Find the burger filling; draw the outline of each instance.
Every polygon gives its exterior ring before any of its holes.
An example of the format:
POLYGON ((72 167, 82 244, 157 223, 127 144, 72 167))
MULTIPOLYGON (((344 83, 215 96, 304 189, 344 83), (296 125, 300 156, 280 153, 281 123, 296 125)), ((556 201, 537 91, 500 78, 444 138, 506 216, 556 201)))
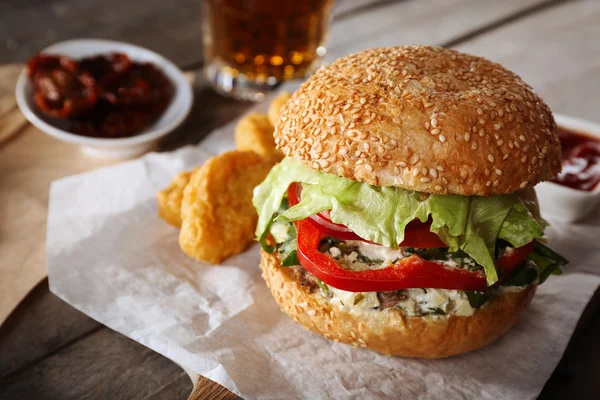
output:
POLYGON ((540 217, 534 194, 504 195, 486 197, 426 194, 398 188, 374 186, 315 171, 288 157, 276 166, 262 184, 255 189, 253 200, 259 214, 257 233, 264 251, 277 254, 283 267, 289 267, 298 281, 312 292, 324 296, 331 304, 350 309, 374 310, 399 309, 409 316, 441 315, 471 315, 503 291, 521 289, 531 284, 542 284, 551 273, 559 273, 566 260, 542 243, 544 222, 540 217))

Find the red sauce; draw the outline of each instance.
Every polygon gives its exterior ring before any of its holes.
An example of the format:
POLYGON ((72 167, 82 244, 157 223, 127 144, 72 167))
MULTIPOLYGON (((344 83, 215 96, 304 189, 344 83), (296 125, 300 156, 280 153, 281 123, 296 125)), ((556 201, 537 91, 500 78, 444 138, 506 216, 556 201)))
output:
POLYGON ((590 191, 594 189, 600 181, 600 141, 592 137, 570 130, 563 128, 559 128, 559 136, 562 148, 562 172, 556 177, 552 181, 559 184, 583 191, 590 191))

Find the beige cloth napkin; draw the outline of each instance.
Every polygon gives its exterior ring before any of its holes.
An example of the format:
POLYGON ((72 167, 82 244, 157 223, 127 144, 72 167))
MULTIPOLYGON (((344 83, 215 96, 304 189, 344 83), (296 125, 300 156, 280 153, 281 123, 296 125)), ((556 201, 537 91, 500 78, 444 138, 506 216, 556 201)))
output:
POLYGON ((17 77, 23 66, 19 65, 0 66, 0 326, 29 291, 47 275, 45 257, 45 235, 49 185, 52 180, 109 164, 110 162, 86 157, 74 146, 55 140, 28 124, 16 106, 14 91, 17 77))

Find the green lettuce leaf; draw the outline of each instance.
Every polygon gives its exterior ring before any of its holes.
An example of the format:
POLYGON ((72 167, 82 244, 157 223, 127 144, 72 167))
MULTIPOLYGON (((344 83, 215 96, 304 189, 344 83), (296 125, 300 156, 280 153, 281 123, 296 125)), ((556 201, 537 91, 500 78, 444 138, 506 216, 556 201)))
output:
POLYGON ((515 195, 502 195, 485 197, 450 195, 433 195, 392 187, 373 186, 313 170, 290 158, 286 158, 272 170, 263 183, 255 189, 253 202, 259 213, 259 221, 256 233, 259 238, 265 230, 272 216, 279 207, 289 185, 293 182, 301 182, 303 186, 301 202, 277 216, 276 220, 293 221, 303 219, 325 210, 330 210, 330 217, 333 222, 345 225, 362 238, 396 249, 404 238, 404 231, 407 224, 416 218, 423 222, 431 218, 431 231, 435 233, 454 251, 462 250, 484 268, 489 286, 498 280, 494 262, 495 243, 498 238, 502 238, 517 248, 544 234, 542 228, 515 195))
POLYGON ((259 217, 256 232, 257 237, 261 237, 273 215, 278 210, 290 184, 294 182, 301 182, 309 184, 317 184, 321 173, 317 171, 304 166, 291 158, 287 158, 273 168, 262 183, 254 189, 253 196, 253 204, 257 210, 259 217))
POLYGON ((538 221, 533 218, 526 207, 519 203, 515 203, 506 218, 500 230, 498 237, 507 241, 516 247, 520 247, 531 242, 532 240, 544 236, 543 228, 538 221))

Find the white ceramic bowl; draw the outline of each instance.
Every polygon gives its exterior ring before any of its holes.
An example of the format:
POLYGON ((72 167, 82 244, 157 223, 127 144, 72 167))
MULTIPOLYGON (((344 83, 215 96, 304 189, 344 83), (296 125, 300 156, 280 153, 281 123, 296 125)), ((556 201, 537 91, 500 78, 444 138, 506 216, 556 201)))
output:
MULTIPOLYGON (((536 191, 538 195, 541 211, 556 219, 568 222, 574 222, 583 220, 600 202, 600 185, 596 186, 592 191, 583 191, 550 182, 545 182, 536 186, 536 191)), ((556 121, 559 126, 600 140, 600 124, 567 116, 554 114, 556 121)))
POLYGON ((135 61, 151 62, 161 69, 174 85, 174 95, 169 106, 158 120, 139 134, 131 137, 111 139, 86 137, 65 131, 50 124, 34 104, 32 96, 32 86, 27 78, 25 69, 20 73, 16 88, 16 96, 19 107, 28 120, 41 131, 60 140, 79 145, 84 153, 94 156, 106 158, 131 158, 142 154, 155 148, 159 140, 173 130, 182 123, 191 110, 193 102, 193 94, 191 85, 179 68, 171 62, 160 55, 142 47, 115 41, 91 39, 77 39, 57 43, 46 48, 41 52, 49 54, 62 54, 74 59, 110 52, 121 52, 126 54, 135 61))

